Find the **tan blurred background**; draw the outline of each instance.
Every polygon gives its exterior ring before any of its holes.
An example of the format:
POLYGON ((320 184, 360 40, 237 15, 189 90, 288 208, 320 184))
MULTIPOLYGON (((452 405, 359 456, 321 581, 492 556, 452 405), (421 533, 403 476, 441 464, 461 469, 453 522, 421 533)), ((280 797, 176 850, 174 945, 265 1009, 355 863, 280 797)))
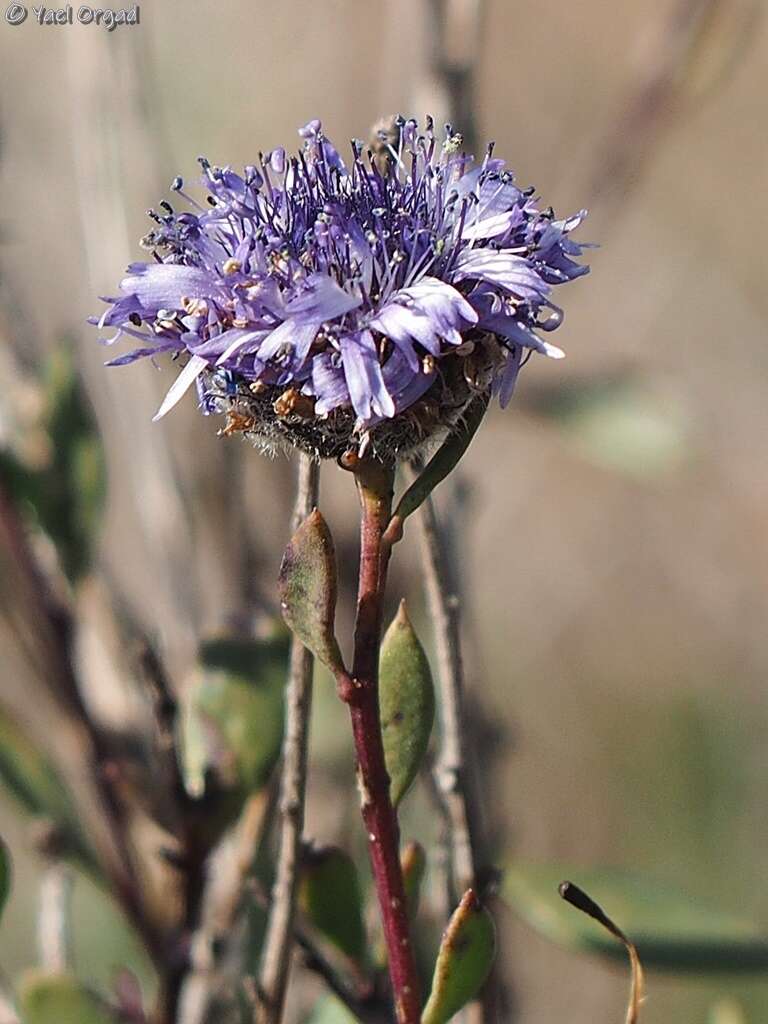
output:
MULTIPOLYGON (((465 462, 459 485, 446 485, 439 502, 459 547, 471 692, 499 735, 478 753, 502 858, 643 868, 768 928, 767 750, 768 475, 765 446, 768 300, 765 284, 768 21, 750 0, 629 3, 499 0, 456 5, 446 38, 434 18, 439 4, 420 2, 144 0, 138 27, 116 29, 0 24, 1 430, 22 443, 26 393, 19 383, 51 348, 72 337, 107 446, 110 490, 101 559, 144 622, 157 628, 181 678, 196 635, 233 621, 248 598, 270 602, 292 487, 289 463, 265 461, 196 413, 192 398, 160 425, 150 420, 173 374, 145 363, 107 372, 86 317, 99 307, 94 295, 112 294, 145 229, 144 209, 162 199, 174 174, 194 178, 198 153, 235 166, 278 144, 294 145, 296 128, 317 115, 339 146, 388 111, 444 116, 456 103, 435 60, 440 46, 460 72, 480 143, 492 137, 523 185, 532 183, 562 215, 590 206, 581 236, 602 246, 589 254, 594 273, 559 293, 568 314, 557 340, 569 353, 565 363, 531 362, 506 413, 494 409, 465 462)), ((618 1021, 627 983, 622 971, 554 948, 508 916, 502 952, 525 1024, 618 1021)), ((737 991, 755 1024, 768 1020, 768 985, 653 977, 643 1024, 703 1024, 715 993, 737 991)), ((323 474, 323 502, 350 574, 356 553, 350 481, 331 466, 323 474)), ((20 893, 0 931, 0 953, 14 970, 28 951, 30 900, 20 893)), ((319 757, 349 757, 343 716, 330 704, 319 720, 330 735, 315 737, 319 757)), ((391 598, 403 591, 424 616, 414 546, 398 557, 391 598)), ((310 806, 310 830, 325 840, 337 823, 310 806)), ((5 811, 0 830, 21 843, 18 823, 5 811)), ((8 661, 8 686, 21 669, 8 661)))

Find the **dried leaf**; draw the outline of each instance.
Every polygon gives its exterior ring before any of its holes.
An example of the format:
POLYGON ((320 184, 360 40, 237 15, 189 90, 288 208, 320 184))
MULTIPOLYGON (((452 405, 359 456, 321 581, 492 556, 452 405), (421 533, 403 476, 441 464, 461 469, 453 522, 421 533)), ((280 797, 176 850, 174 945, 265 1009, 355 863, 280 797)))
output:
POLYGON ((332 536, 320 512, 316 508, 300 526, 287 546, 280 569, 279 586, 282 613, 289 627, 312 653, 336 675, 344 669, 334 630, 334 623, 337 594, 337 584, 335 554, 332 536))
POLYGON ((642 966, 636 948, 623 932, 586 893, 572 882, 565 881, 560 884, 558 891, 561 897, 573 906, 596 921, 625 947, 629 957, 631 969, 631 988, 625 1024, 638 1024, 640 1007, 643 1000, 644 986, 644 976, 642 966))
MULTIPOLYGON (((603 905, 609 905, 635 943, 644 964, 661 970, 730 973, 735 974, 763 973, 768 967, 768 936, 748 920, 705 906, 687 894, 644 875, 613 868, 595 868, 580 871, 581 884, 603 905)), ((504 895, 512 907, 537 930, 551 940, 572 949, 600 954, 614 959, 623 957, 623 950, 589 918, 573 914, 556 896, 557 882, 574 869, 562 864, 546 865, 517 863, 504 871, 504 895)))

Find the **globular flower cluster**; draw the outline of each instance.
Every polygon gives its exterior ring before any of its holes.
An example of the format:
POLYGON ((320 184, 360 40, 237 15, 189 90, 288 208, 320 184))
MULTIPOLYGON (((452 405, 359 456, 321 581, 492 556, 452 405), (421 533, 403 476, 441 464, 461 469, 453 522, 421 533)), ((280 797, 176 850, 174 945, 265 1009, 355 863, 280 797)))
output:
POLYGON ((239 174, 201 159, 208 206, 201 206, 176 178, 172 187, 187 208, 180 212, 164 202, 142 244, 153 252, 154 262, 133 263, 105 313, 92 323, 117 329, 109 344, 126 335, 139 340, 139 347, 110 361, 115 366, 168 352, 185 363, 157 414, 162 417, 194 383, 204 412, 227 414, 225 433, 241 430, 266 446, 287 442, 321 456, 337 456, 357 445, 392 458, 459 423, 471 403, 498 392, 502 406, 509 402, 524 354, 532 350, 558 359, 564 353, 542 337, 562 324, 562 310, 551 301, 552 287, 588 272, 576 259, 583 248, 569 237, 586 212, 562 221, 539 205, 533 189, 520 189, 490 146, 479 164, 462 151, 462 139, 448 128, 441 144, 429 119, 421 134, 415 121, 398 118, 367 147, 355 140, 346 164, 315 119, 300 130, 304 146, 294 158, 278 147, 239 174))

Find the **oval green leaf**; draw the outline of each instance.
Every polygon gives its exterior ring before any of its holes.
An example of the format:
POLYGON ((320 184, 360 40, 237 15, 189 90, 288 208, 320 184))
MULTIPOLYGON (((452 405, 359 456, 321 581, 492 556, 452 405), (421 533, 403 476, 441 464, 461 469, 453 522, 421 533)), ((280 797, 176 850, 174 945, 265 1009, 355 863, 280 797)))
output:
POLYGON ((489 912, 480 902, 472 890, 468 890, 455 911, 443 935, 437 959, 429 998, 422 1014, 421 1024, 444 1024, 478 994, 490 971, 494 959, 496 943, 494 922, 489 912))
POLYGON ((363 918, 363 899, 356 866, 350 857, 343 851, 334 846, 306 852, 302 867, 298 895, 299 906, 308 919, 317 930, 351 960, 360 965, 364 965, 367 959, 367 939, 363 918))
POLYGON ((23 978, 19 990, 19 1003, 23 1024, 115 1024, 115 1018, 103 1002, 71 976, 49 974, 35 971, 28 974, 23 978))
POLYGON ((344 669, 334 630, 334 624, 337 595, 337 583, 335 553, 331 532, 320 513, 316 508, 300 526, 287 546, 280 569, 279 586, 282 613, 288 626, 308 649, 336 675, 344 669))
POLYGON ((705 906, 675 889, 644 876, 609 868, 582 870, 569 865, 516 865, 505 872, 504 895, 510 904, 531 926, 551 940, 572 949, 600 954, 615 959, 624 957, 623 948, 595 922, 583 915, 574 913, 558 896, 558 884, 563 878, 572 877, 603 907, 609 908, 612 919, 621 922, 622 930, 632 938, 644 966, 673 971, 736 973, 762 972, 768 969, 768 937, 746 920, 705 906))
POLYGON ((381 725, 387 771, 391 779, 390 794, 394 806, 400 802, 414 780, 427 749, 435 712, 435 695, 428 659, 406 612, 405 602, 401 602, 398 613, 382 640, 379 675, 379 694, 381 725))

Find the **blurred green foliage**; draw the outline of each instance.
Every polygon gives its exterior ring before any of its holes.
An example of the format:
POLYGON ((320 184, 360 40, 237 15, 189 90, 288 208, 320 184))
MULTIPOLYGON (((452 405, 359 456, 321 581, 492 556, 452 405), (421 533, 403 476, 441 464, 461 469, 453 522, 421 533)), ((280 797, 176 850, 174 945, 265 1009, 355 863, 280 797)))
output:
POLYGON ((22 980, 19 987, 19 1002, 24 1024, 114 1024, 115 1018, 101 1000, 69 974, 49 974, 36 971, 28 973, 22 980))
POLYGON ((55 545, 62 569, 73 584, 88 571, 91 565, 106 489, 104 454, 92 413, 75 368, 71 348, 62 346, 51 353, 44 368, 40 384, 43 401, 39 429, 44 439, 44 457, 34 466, 27 465, 17 454, 9 450, 0 451, 0 474, 9 492, 35 527, 49 536, 55 545))
POLYGON ((96 860, 90 845, 82 829, 82 825, 70 794, 53 765, 29 740, 15 722, 0 709, 0 783, 23 811, 43 821, 55 831, 57 847, 63 854, 91 872, 97 874, 96 860))
POLYGON ((598 465, 641 480, 652 479, 678 468, 690 454, 686 419, 680 406, 667 395, 658 395, 647 383, 630 375, 619 374, 614 376, 596 377, 580 382, 572 380, 558 387, 533 389, 526 395, 526 404, 539 414, 551 420, 562 429, 567 442, 578 450, 581 456, 598 465))
POLYGON ((185 776, 190 793, 197 798, 204 798, 209 791, 212 802, 208 824, 212 834, 218 834, 233 821, 247 798, 266 784, 279 756, 282 738, 284 713, 283 694, 286 679, 289 641, 285 634, 267 639, 216 638, 205 641, 199 651, 200 675, 182 721, 182 740, 185 776))
POLYGON ((746 1024, 746 1018, 738 1002, 730 999, 719 1001, 711 1008, 707 1024, 746 1024))
POLYGON ((317 1002, 306 1024, 357 1024, 358 1018, 336 997, 332 995, 326 995, 317 1002))
POLYGON ((4 842, 0 841, 0 917, 1 917, 7 901, 10 890, 11 880, 11 860, 9 852, 4 842))
POLYGON ((569 865, 533 865, 515 864, 505 873, 504 894, 510 904, 525 920, 549 939, 576 950, 595 953, 615 959, 624 957, 624 950, 600 925, 587 916, 576 913, 558 898, 557 886, 563 879, 572 878, 613 918, 636 946, 644 966, 676 971, 731 973, 760 973, 768 970, 768 938, 749 922, 703 906, 696 900, 651 878, 616 869, 596 868, 581 870, 569 865))
POLYGON ((368 958, 367 936, 363 919, 363 895, 355 863, 347 853, 335 846, 306 852, 302 866, 298 894, 299 906, 313 926, 338 949, 357 965, 364 966, 368 958))

